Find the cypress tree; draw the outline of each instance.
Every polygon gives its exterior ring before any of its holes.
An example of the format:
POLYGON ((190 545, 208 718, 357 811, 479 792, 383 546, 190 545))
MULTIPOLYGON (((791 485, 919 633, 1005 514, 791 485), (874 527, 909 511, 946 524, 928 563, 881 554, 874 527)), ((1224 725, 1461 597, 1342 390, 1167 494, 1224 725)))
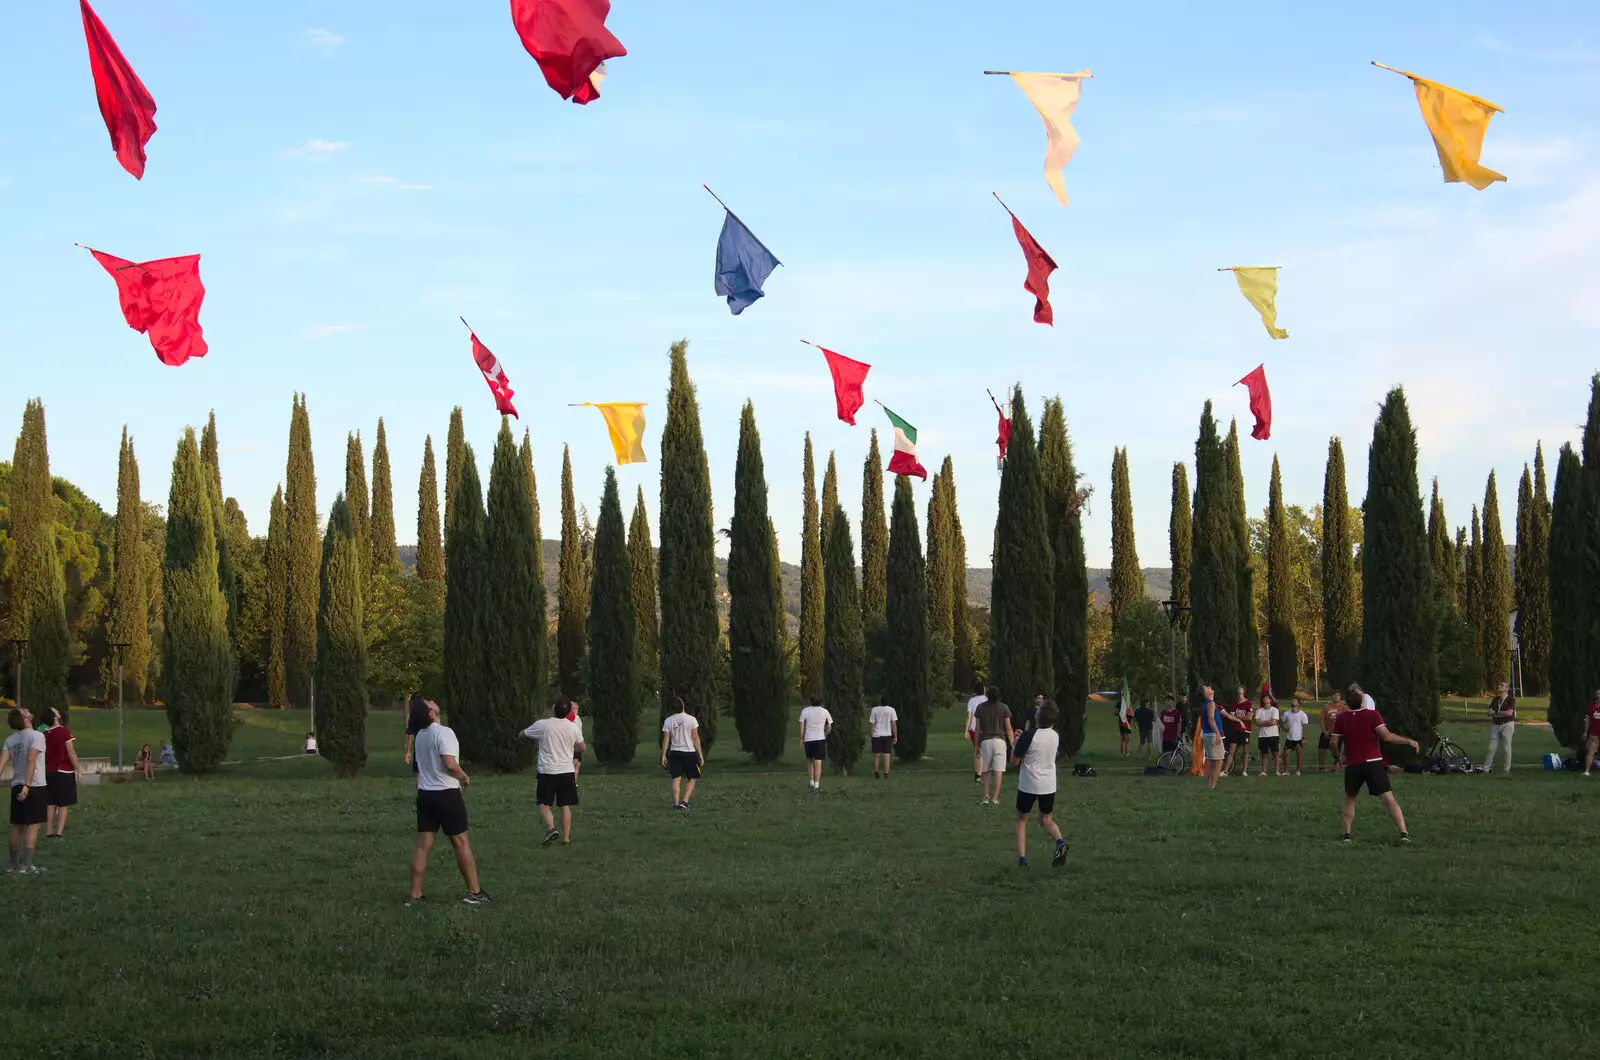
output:
POLYGON ((632 574, 632 589, 636 615, 635 641, 639 664, 641 698, 651 695, 658 681, 656 672, 659 649, 659 634, 656 581, 656 556, 651 540, 648 518, 643 491, 640 485, 630 524, 628 542, 632 574))
POLYGON ((1186 463, 1179 461, 1173 465, 1171 493, 1171 511, 1169 519, 1169 546, 1171 570, 1171 598, 1179 606, 1179 628, 1187 629, 1187 618, 1184 609, 1191 606, 1191 574, 1190 569, 1193 532, 1191 500, 1186 463))
POLYGON ((945 471, 942 467, 932 480, 927 509, 926 595, 929 614, 927 623, 930 646, 931 687, 941 689, 949 680, 953 668, 955 591, 953 515, 950 491, 947 487, 945 471))
POLYGON ((1274 696, 1287 702, 1298 690, 1299 650, 1294 624, 1296 607, 1292 572, 1292 546, 1282 495, 1281 477, 1278 459, 1274 454, 1269 495, 1267 597, 1269 676, 1274 696))
POLYGON ((1509 567, 1499 510, 1495 474, 1491 470, 1486 487, 1484 514, 1483 588, 1484 598, 1484 669, 1487 689, 1495 689, 1499 683, 1509 679, 1512 596, 1509 567))
MULTIPOLYGON (((819 527, 820 545, 825 558, 827 553, 827 540, 832 524, 832 513, 838 506, 838 478, 835 452, 830 450, 822 484, 821 497, 821 521, 819 527)), ((823 566, 826 571, 826 558, 823 566)))
POLYGON ((561 481, 561 526, 557 613, 557 674, 561 695, 576 699, 586 694, 583 667, 586 654, 586 637, 588 584, 582 554, 573 488, 569 449, 564 445, 561 481))
POLYGON ((1046 399, 1039 437, 1039 464, 1044 490, 1048 531, 1052 545, 1051 584, 1051 654, 1054 683, 1048 686, 1062 711, 1058 729, 1061 735, 1061 754, 1075 757, 1084 740, 1084 714, 1089 688, 1088 645, 1089 590, 1080 511, 1089 491, 1080 488, 1061 398, 1046 399))
POLYGON ((640 708, 636 641, 637 617, 633 596, 633 578, 615 471, 608 465, 595 535, 593 573, 587 619, 587 661, 591 707, 594 717, 593 733, 597 757, 607 764, 626 764, 632 760, 637 749, 640 708))
POLYGON ((1438 478, 1433 479, 1427 527, 1430 547, 1430 563, 1432 570, 1434 591, 1438 602, 1441 615, 1456 610, 1460 603, 1454 599, 1455 582, 1454 577, 1455 559, 1445 510, 1439 491, 1438 478))
POLYGON ((1045 488, 1032 425, 1020 385, 1013 390, 1011 436, 1001 476, 990 614, 991 637, 988 681, 1017 712, 1026 708, 1037 692, 1055 687, 1053 656, 1055 627, 1053 622, 1055 561, 1046 519, 1045 488))
POLYGON ((316 614, 320 593, 319 578, 320 558, 315 479, 308 411, 304 395, 296 395, 291 419, 285 490, 285 569, 286 573, 284 655, 285 687, 290 704, 297 709, 310 709, 316 650, 316 614))
POLYGON ((449 520, 453 511, 454 493, 459 483, 466 445, 464 433, 463 411, 459 405, 452 409, 447 432, 446 471, 444 494, 444 516, 445 520, 444 533, 447 552, 450 535, 449 520))
POLYGON ((1465 611, 1467 599, 1467 563, 1469 552, 1466 527, 1457 527, 1453 549, 1454 569, 1454 587, 1452 595, 1456 602, 1458 614, 1465 611))
POLYGON ((750 752, 758 763, 777 761, 783 751, 787 720, 780 637, 781 583, 774 579, 773 547, 761 446, 752 403, 746 401, 741 416, 738 453, 735 471, 735 493, 728 559, 730 606, 728 632, 733 709, 741 748, 750 752))
POLYGON ((932 706, 929 679, 930 665, 926 570, 918 532, 916 508, 909 477, 896 475, 892 520, 887 559, 885 703, 895 708, 899 719, 899 740, 894 751, 904 761, 915 761, 925 754, 932 706))
POLYGON ((1589 660, 1595 646, 1590 634, 1593 585, 1584 581, 1587 545, 1587 493, 1583 466, 1571 445, 1563 445, 1558 457, 1549 536, 1548 571, 1548 594, 1551 618, 1549 656, 1549 719, 1554 735, 1564 747, 1581 748, 1586 730, 1586 710, 1596 685, 1588 680, 1589 660))
POLYGON ((364 633, 363 573, 371 552, 355 533, 351 509, 342 493, 331 508, 323 544, 318 618, 317 683, 314 722, 319 754, 331 763, 337 776, 347 778, 358 774, 366 763, 365 733, 367 657, 364 633))
POLYGON ((58 709, 65 720, 68 713, 67 676, 73 650, 72 636, 68 625, 65 604, 65 584, 59 556, 53 540, 34 550, 35 570, 30 583, 30 596, 26 601, 14 602, 14 606, 26 606, 28 618, 29 640, 26 648, 27 664, 23 670, 23 701, 40 719, 52 708, 58 709))
POLYGON ((371 506, 368 532, 371 542, 370 559, 368 565, 369 576, 385 568, 398 568, 399 558, 394 516, 392 476, 384 420, 379 417, 372 461, 371 506))
POLYGON ((1438 722, 1436 623, 1429 550, 1417 473, 1417 445, 1402 387, 1391 389, 1378 417, 1369 454, 1368 486, 1364 509, 1365 534, 1362 550, 1363 632, 1360 662, 1364 688, 1377 699, 1390 729, 1416 739, 1425 736, 1438 722))
POLYGON ((265 562, 266 570, 266 608, 268 665, 267 671, 268 704, 274 709, 286 709, 290 706, 286 686, 285 636, 287 583, 287 518, 282 487, 275 490, 271 504, 265 562))
POLYGON ((1479 676, 1480 686, 1486 671, 1482 664, 1484 656, 1484 617, 1485 613, 1483 551, 1481 526, 1478 507, 1473 505, 1470 527, 1470 539, 1465 560, 1466 568, 1464 602, 1464 616, 1473 632, 1473 654, 1479 661, 1479 676))
POLYGON ((1362 631, 1357 616, 1357 589, 1355 583, 1354 545, 1346 480, 1345 460, 1341 438, 1335 437, 1330 440, 1326 466, 1322 511, 1322 552, 1323 636, 1326 672, 1332 689, 1341 690, 1356 678, 1356 665, 1362 631))
POLYGON ((1252 691, 1261 684, 1260 657, 1261 642, 1254 598, 1254 574, 1251 562, 1252 550, 1242 474, 1239 437, 1236 419, 1231 422, 1226 447, 1227 463, 1233 498, 1231 518, 1235 539, 1234 554, 1238 583, 1237 593, 1238 621, 1239 681, 1252 691))
POLYGON ((208 470, 202 464, 192 427, 178 444, 171 475, 163 565, 163 649, 162 692, 176 756, 182 772, 201 775, 215 771, 225 759, 231 736, 231 694, 235 663, 227 628, 226 604, 217 577, 217 550, 208 470))
POLYGON ((863 467, 862 513, 861 528, 862 573, 861 604, 867 640, 871 643, 885 620, 887 595, 888 529, 885 512, 883 466, 875 427, 870 434, 869 451, 863 467))
POLYGON ((659 582, 661 606, 660 655, 661 703, 664 712, 677 696, 699 721, 703 747, 708 751, 715 740, 718 715, 715 699, 715 682, 720 649, 713 546, 714 532, 708 466, 702 437, 696 393, 687 369, 685 339, 673 344, 666 421, 661 440, 659 582))
POLYGON ((846 775, 861 755, 866 739, 866 718, 863 700, 864 648, 859 601, 855 580, 856 567, 853 540, 847 515, 835 503, 827 536, 824 677, 825 701, 835 721, 827 740, 829 757, 846 775))
POLYGON ((1197 608, 1191 627, 1190 650, 1191 684, 1210 684, 1221 698, 1239 683, 1239 583, 1232 518, 1233 499, 1226 447, 1219 436, 1210 401, 1203 408, 1196 445, 1196 483, 1192 531, 1191 592, 1197 608))
MULTIPOLYGON (((943 478, 947 490, 952 544, 951 559, 952 635, 952 670, 950 687, 957 690, 971 690, 975 681, 971 624, 967 596, 967 556, 966 543, 959 514, 952 466, 948 457, 943 478)), ((941 685, 929 684, 930 701, 937 702, 933 697, 942 697, 941 685)))
POLYGON ((238 609, 238 579, 233 556, 233 545, 226 530, 225 502, 220 473, 220 456, 214 409, 209 413, 207 426, 203 429, 200 452, 202 463, 208 471, 209 488, 213 506, 213 523, 216 533, 219 584, 227 606, 227 622, 230 640, 236 642, 238 609))
POLYGON ((1595 590, 1600 584, 1600 373, 1596 373, 1591 382, 1591 396, 1583 439, 1585 545, 1583 553, 1585 563, 1579 584, 1588 587, 1588 632, 1584 657, 1587 663, 1587 689, 1591 694, 1600 687, 1600 593, 1595 590))
POLYGON ((38 552, 47 545, 54 549, 54 502, 48 456, 44 409, 41 401, 34 399, 26 403, 21 431, 15 444, 9 488, 8 506, 10 521, 11 555, 10 559, 11 639, 29 638, 28 622, 35 591, 34 583, 43 570, 38 561, 38 552))
POLYGON ((1549 590, 1549 560, 1550 504, 1546 484, 1544 463, 1541 445, 1536 448, 1535 473, 1531 482, 1525 469, 1523 482, 1527 487, 1526 516, 1519 496, 1519 522, 1517 552, 1515 560, 1517 576, 1517 633, 1524 689, 1528 695, 1543 695, 1548 692, 1551 612, 1549 590))
POLYGON ((818 502, 816 493, 812 442, 807 431, 804 445, 801 604, 799 642, 801 694, 807 698, 822 695, 824 611, 825 607, 824 578, 818 502))
POLYGON ((1112 623, 1115 630, 1119 617, 1126 608, 1144 597, 1144 581, 1136 550, 1131 492, 1126 448, 1114 449, 1112 472, 1112 563, 1109 591, 1112 623))
MULTIPOLYGON (((502 772, 524 770, 531 761, 531 746, 517 735, 543 713, 545 677, 539 665, 545 630, 544 594, 535 572, 536 545, 531 526, 532 512, 527 493, 527 476, 507 420, 502 417, 494 452, 484 528, 482 587, 483 610, 480 622, 485 670, 483 755, 479 760, 502 772)), ((597 716, 606 708, 596 703, 597 716)))
POLYGON ((119 457, 118 494, 113 556, 114 562, 113 587, 108 628, 108 641, 127 645, 121 652, 125 690, 136 703, 143 700, 151 658, 151 645, 148 604, 149 591, 145 581, 146 546, 143 537, 144 506, 140 494, 139 470, 132 442, 124 425, 119 457))
POLYGON ((531 515, 531 535, 534 552, 534 583, 535 611, 541 633, 537 642, 535 673, 536 688, 541 694, 549 688, 550 652, 547 611, 548 597, 544 578, 542 524, 531 445, 531 432, 525 427, 520 453, 531 515))
POLYGON ((485 622, 491 577, 485 537, 485 516, 479 476, 472 448, 464 442, 457 463, 458 479, 447 518, 445 605, 443 640, 443 681, 448 724, 458 733, 464 758, 476 762, 488 761, 487 700, 490 693, 485 646, 485 622))
POLYGON ((344 494, 353 536, 361 556, 361 563, 358 570, 362 580, 362 594, 365 599, 371 553, 370 516, 368 485, 366 477, 365 461, 360 433, 347 434, 347 445, 344 494))
POLYGON ((442 546, 437 475, 430 435, 425 440, 423 463, 420 471, 418 493, 416 574, 422 581, 443 582, 445 577, 444 555, 442 546))

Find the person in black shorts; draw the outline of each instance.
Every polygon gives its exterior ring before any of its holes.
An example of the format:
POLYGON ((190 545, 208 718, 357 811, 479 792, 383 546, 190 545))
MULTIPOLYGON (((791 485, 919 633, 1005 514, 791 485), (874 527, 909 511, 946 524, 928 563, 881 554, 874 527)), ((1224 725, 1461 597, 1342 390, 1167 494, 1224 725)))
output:
POLYGON ((705 762, 698 719, 686 711, 681 697, 674 697, 676 712, 665 719, 662 726, 661 767, 670 771, 672 803, 676 809, 687 810, 691 808, 691 800, 705 762), (681 787, 686 780, 686 791, 681 787))
POLYGON ((1381 752, 1381 743, 1408 745, 1415 751, 1421 752, 1417 741, 1393 733, 1386 726, 1370 696, 1365 695, 1359 684, 1351 684, 1347 701, 1349 708, 1339 714, 1335 722, 1336 732, 1344 738, 1346 764, 1344 778, 1345 799, 1341 815, 1343 828, 1342 841, 1349 843, 1358 795, 1364 786, 1373 797, 1379 797, 1399 829, 1402 844, 1410 841, 1403 814, 1392 790, 1387 764, 1381 752))
POLYGON ((1134 710, 1134 718, 1139 734, 1138 755, 1140 759, 1154 759, 1156 754, 1153 738, 1153 726, 1156 715, 1148 697, 1141 701, 1140 706, 1134 710))
POLYGON ((417 840, 412 859, 408 906, 423 901, 422 883, 436 833, 442 829, 451 845, 463 880, 468 888, 464 903, 478 905, 490 903, 489 895, 480 888, 475 860, 468 837, 468 819, 461 788, 470 784, 470 778, 459 766, 459 744, 453 730, 438 723, 439 712, 436 704, 418 696, 409 701, 408 720, 417 729, 413 750, 418 767, 416 808, 417 840))
POLYGON ((546 846, 559 838, 565 846, 571 839, 572 807, 579 804, 576 767, 585 749, 582 730, 577 722, 569 719, 572 709, 571 701, 559 696, 552 702, 550 716, 536 721, 521 733, 521 737, 536 742, 538 746, 536 766, 536 802, 547 833, 543 841, 546 846), (561 827, 556 829, 553 807, 560 809, 561 827))

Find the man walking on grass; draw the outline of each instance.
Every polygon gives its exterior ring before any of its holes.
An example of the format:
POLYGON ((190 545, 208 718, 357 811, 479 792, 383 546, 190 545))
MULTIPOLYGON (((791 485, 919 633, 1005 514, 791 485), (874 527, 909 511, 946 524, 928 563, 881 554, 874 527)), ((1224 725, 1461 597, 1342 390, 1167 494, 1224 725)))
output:
POLYGON ((985 703, 978 707, 975 717, 978 726, 983 789, 982 805, 999 805, 1005 767, 1015 739, 1009 707, 1001 701, 998 687, 989 686, 985 703))
POLYGON ((809 705, 801 710, 798 721, 807 764, 809 790, 819 791, 823 763, 826 757, 826 739, 833 723, 831 713, 821 705, 819 696, 812 696, 809 705))
POLYGON ((1482 771, 1485 775, 1492 773, 1497 749, 1504 748, 1504 775, 1510 775, 1512 764, 1512 750, 1516 713, 1515 698, 1509 694, 1508 683, 1501 682, 1489 706, 1489 716, 1491 723, 1489 744, 1482 771))
POLYGON ((981 782, 982 767, 978 733, 975 715, 978 708, 987 698, 987 690, 983 684, 979 683, 974 687, 975 694, 969 698, 967 705, 967 714, 966 737, 973 746, 973 769, 976 782, 981 782))
POLYGON ((669 770, 671 781, 671 795, 675 809, 688 810, 697 781, 703 769, 704 759, 698 720, 685 710, 682 698, 673 697, 677 711, 663 722, 661 760, 662 768, 669 770), (686 788, 682 789, 680 798, 680 788, 686 780, 686 788))
POLYGON ((21 707, 9 710, 7 723, 12 731, 0 751, 0 771, 9 760, 13 771, 10 806, 9 857, 7 872, 32 875, 43 871, 33 865, 39 826, 47 818, 46 757, 45 735, 33 729, 31 712, 21 707))
POLYGON ((875 779, 879 778, 881 772, 882 779, 887 779, 890 771, 890 762, 894 746, 898 743, 898 716, 894 707, 886 705, 872 707, 869 717, 874 770, 873 775, 875 779))
POLYGON ((1015 837, 1019 867, 1027 867, 1026 834, 1028 816, 1037 805, 1039 824, 1055 843, 1051 867, 1062 867, 1069 848, 1052 816, 1056 790, 1056 754, 1059 748, 1059 735, 1054 727, 1059 717, 1059 710, 1053 702, 1047 701, 1038 711, 1036 726, 1027 730, 1016 744, 1013 761, 1019 768, 1015 837))
POLYGON ((536 798, 543 824, 547 831, 541 845, 548 845, 559 838, 565 846, 571 842, 571 808, 579 803, 575 764, 585 749, 582 732, 577 722, 568 719, 573 705, 565 697, 558 697, 551 705, 550 716, 535 722, 521 733, 521 737, 537 742, 538 748, 536 767, 536 798), (561 827, 556 829, 553 808, 560 808, 561 827))
POLYGON ((1344 779, 1345 798, 1341 814, 1343 843, 1350 841, 1358 793, 1365 786, 1369 795, 1380 798, 1399 830, 1401 843, 1411 842, 1402 811, 1393 794, 1387 764, 1380 749, 1383 743, 1406 745, 1419 752, 1420 748, 1416 741, 1391 732, 1386 726, 1370 696, 1366 695, 1358 684, 1351 684, 1348 693, 1348 703, 1360 705, 1340 712, 1336 722, 1336 730, 1344 739, 1346 765, 1344 779))
POLYGON ((415 730, 412 751, 416 769, 416 804, 417 840, 412 857, 408 906, 424 901, 422 884, 432 846, 437 832, 443 830, 452 847, 459 870, 468 890, 464 903, 476 905, 489 904, 490 898, 480 887, 475 861, 468 838, 468 818, 461 789, 471 782, 458 763, 459 743, 453 730, 438 723, 439 711, 437 704, 417 696, 410 701, 408 712, 408 730, 415 730))
POLYGON ((1342 693, 1335 691, 1328 703, 1324 705, 1320 715, 1319 724, 1321 730, 1318 746, 1318 773, 1325 772, 1325 755, 1331 753, 1333 770, 1337 770, 1341 763, 1341 738, 1337 733, 1336 718, 1343 710, 1342 693))

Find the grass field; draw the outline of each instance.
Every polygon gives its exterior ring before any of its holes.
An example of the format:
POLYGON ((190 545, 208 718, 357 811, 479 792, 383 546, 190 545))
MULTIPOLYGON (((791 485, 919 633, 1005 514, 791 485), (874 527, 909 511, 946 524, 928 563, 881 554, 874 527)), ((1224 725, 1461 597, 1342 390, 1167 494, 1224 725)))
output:
MULTIPOLYGON (((980 808, 956 711, 940 713, 929 759, 882 781, 828 776, 820 796, 807 793, 797 745, 780 766, 755 769, 720 742, 691 814, 674 814, 651 750, 622 771, 586 766, 571 848, 540 848, 531 777, 479 777, 467 793, 474 846, 493 906, 468 908, 448 853, 436 850, 424 908, 402 907, 413 823, 398 713, 372 716, 367 774, 341 783, 319 759, 250 760, 299 750, 304 714, 243 711, 230 767, 204 782, 174 776, 86 788, 64 842, 41 847, 44 877, 0 877, 5 908, 0 1040, 21 1057, 829 1057, 1074 1056, 1297 1057, 1597 1055, 1592 985, 1600 783, 1531 767, 1553 743, 1546 729, 1522 728, 1516 776, 1396 778, 1416 844, 1402 849, 1375 803, 1360 806, 1354 845, 1337 844, 1338 782, 1331 776, 1229 778, 1209 794, 1201 782, 1118 773, 1110 706, 1095 705, 1085 757, 1103 771, 1097 779, 1062 778, 1056 813, 1073 845, 1067 868, 1051 871, 1042 832, 1031 830, 1032 868, 1014 866, 1010 809, 980 808)), ((74 711, 82 755, 115 754, 115 713, 74 711)), ((161 712, 128 713, 128 756, 166 732, 161 712)), ((1453 727, 1476 760, 1488 735, 1483 725, 1453 727)))

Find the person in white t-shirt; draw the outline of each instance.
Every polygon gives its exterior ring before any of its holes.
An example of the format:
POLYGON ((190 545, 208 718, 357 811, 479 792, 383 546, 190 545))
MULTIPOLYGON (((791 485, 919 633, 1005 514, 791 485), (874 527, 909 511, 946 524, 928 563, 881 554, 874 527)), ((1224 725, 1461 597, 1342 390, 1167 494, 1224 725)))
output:
POLYGON ((890 771, 890 762, 894 746, 898 743, 898 716, 894 707, 886 705, 872 707, 869 716, 875 780, 880 776, 880 768, 882 778, 887 779, 890 771))
POLYGON ((802 709, 799 715, 800 736, 804 747, 808 773, 808 788, 819 791, 823 762, 826 756, 826 740, 834 721, 828 710, 820 705, 820 697, 812 696, 809 705, 802 709))
POLYGON ((564 845, 571 841, 571 810, 579 801, 576 779, 575 760, 585 749, 581 727, 567 716, 572 712, 572 702, 564 697, 558 697, 552 704, 549 717, 534 722, 519 735, 538 744, 536 767, 536 799, 544 826, 548 831, 541 844, 547 846, 559 837, 564 845), (553 807, 560 807, 561 827, 556 829, 553 807))
POLYGON ((438 723, 439 709, 436 703, 417 696, 410 701, 408 712, 408 729, 414 730, 413 760, 416 764, 416 802, 417 840, 412 857, 408 906, 423 901, 422 882, 436 833, 442 828, 452 846, 458 868, 468 889, 464 902, 475 905, 488 904, 491 898, 480 887, 475 860, 468 838, 468 818, 461 790, 471 782, 458 763, 459 743, 453 730, 438 723))
POLYGON ((974 685, 975 694, 968 701, 967 710, 966 736, 973 746, 973 769, 976 782, 982 783, 982 769, 980 743, 975 715, 977 710, 987 699, 987 688, 981 681, 974 685))
POLYGON ((1268 761, 1272 762, 1278 776, 1283 776, 1283 764, 1279 749, 1280 740, 1279 733, 1280 711, 1270 693, 1264 691, 1257 707, 1252 714, 1257 733, 1258 751, 1261 762, 1260 776, 1266 777, 1268 761))
POLYGON ((676 712, 665 719, 662 726, 661 766, 669 771, 671 779, 671 795, 675 809, 688 810, 693 793, 704 764, 704 757, 698 720, 686 710, 681 698, 674 697, 676 712))
POLYGON ((8 711, 8 725, 11 730, 0 751, 0 767, 9 762, 12 768, 8 872, 32 875, 41 871, 33 864, 39 825, 47 821, 48 801, 45 734, 33 728, 31 711, 21 706, 8 711))
POLYGON ((1012 764, 1019 768, 1015 835, 1018 865, 1026 868, 1026 828, 1029 815, 1037 805, 1039 824, 1055 842, 1051 865, 1060 868, 1065 862, 1068 846, 1053 818, 1056 787, 1056 755, 1059 749, 1059 735, 1054 727, 1059 719, 1059 710, 1054 702, 1047 700, 1037 711, 1035 727, 1027 729, 1016 742, 1012 752, 1012 764))
POLYGON ((1304 745, 1309 716, 1303 709, 1300 697, 1296 696, 1291 699, 1291 708, 1282 718, 1285 740, 1282 755, 1282 764, 1286 769, 1292 752, 1295 760, 1294 775, 1299 776, 1303 765, 1304 745))

